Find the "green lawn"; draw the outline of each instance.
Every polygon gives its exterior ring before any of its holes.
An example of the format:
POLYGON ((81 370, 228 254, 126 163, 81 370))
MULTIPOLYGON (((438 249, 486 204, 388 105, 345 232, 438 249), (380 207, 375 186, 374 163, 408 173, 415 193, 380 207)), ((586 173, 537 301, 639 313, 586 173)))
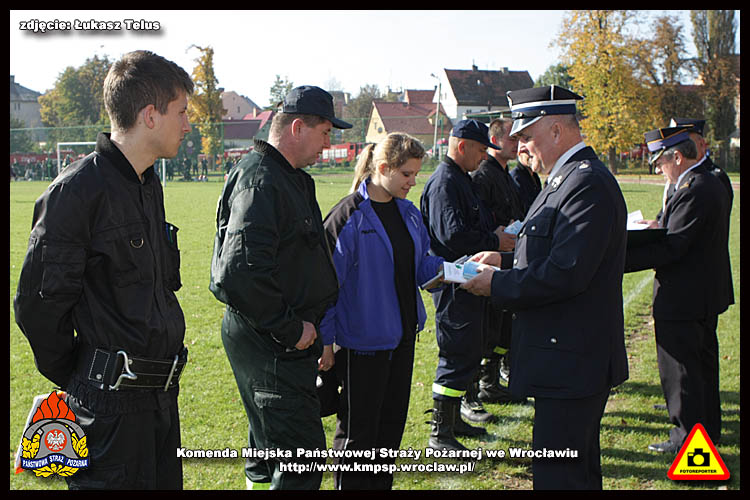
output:
MULTIPOLYGON (((740 307, 740 195, 737 189, 733 206, 730 248, 733 267, 736 304, 720 317, 719 326, 723 437, 718 449, 732 476, 725 482, 670 481, 666 475, 673 459, 647 451, 647 444, 666 440, 670 426, 665 413, 653 409, 652 404, 662 402, 657 368, 650 303, 653 270, 625 275, 623 283, 630 379, 611 394, 602 425, 601 441, 604 489, 740 489, 740 361, 739 357, 740 307)), ((221 182, 172 182, 165 187, 166 219, 179 227, 183 287, 178 293, 187 321, 186 344, 190 350, 190 362, 181 383, 180 408, 183 446, 190 448, 241 450, 246 445, 247 421, 221 340, 220 329, 223 308, 207 289, 217 200, 222 188, 221 182)), ((52 384, 36 372, 30 348, 14 321, 12 302, 28 238, 34 202, 47 185, 41 182, 14 182, 10 186, 10 489, 66 489, 63 480, 38 478, 29 472, 13 474, 13 458, 33 395, 51 392, 52 384)), ((460 475, 453 473, 396 473, 393 489, 531 489, 530 459, 503 459, 478 461, 474 471, 460 475)), ((402 448, 425 449, 429 428, 424 411, 431 407, 431 386, 437 358, 432 301, 424 294, 429 320, 417 343, 411 402, 402 448)), ((533 406, 486 406, 500 417, 498 423, 488 426, 489 435, 484 439, 461 439, 468 447, 488 449, 530 448, 533 406)), ((185 459, 184 464, 185 489, 244 489, 243 459, 185 459)), ((629 211, 640 209, 647 218, 653 218, 661 204, 662 186, 658 184, 622 183, 629 211)), ((315 174, 317 194, 323 215, 349 190, 351 176, 315 174)), ((425 172, 409 197, 416 204, 429 173, 425 172)), ((332 444, 335 416, 324 419, 329 448, 332 444)), ((325 474, 322 489, 332 489, 332 477, 325 474)), ((433 458, 422 458, 421 463, 433 463, 433 458)), ((641 176, 655 180, 662 180, 660 176, 641 176)))

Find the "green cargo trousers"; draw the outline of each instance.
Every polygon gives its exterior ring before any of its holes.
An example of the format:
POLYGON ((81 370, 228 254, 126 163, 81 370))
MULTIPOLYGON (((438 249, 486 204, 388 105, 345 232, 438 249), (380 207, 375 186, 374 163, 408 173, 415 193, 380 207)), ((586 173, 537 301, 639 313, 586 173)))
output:
POLYGON ((233 371, 249 422, 248 447, 277 455, 273 458, 246 458, 245 476, 254 483, 270 483, 270 489, 319 489, 323 472, 315 465, 324 463, 326 459, 306 458, 303 453, 298 457, 298 448, 316 451, 326 449, 325 435, 320 417, 320 406, 316 390, 318 359, 321 351, 319 338, 309 349, 303 351, 287 350, 268 335, 258 334, 236 310, 227 307, 222 324, 222 340, 233 371), (277 450, 291 450, 291 458, 279 457, 277 450))

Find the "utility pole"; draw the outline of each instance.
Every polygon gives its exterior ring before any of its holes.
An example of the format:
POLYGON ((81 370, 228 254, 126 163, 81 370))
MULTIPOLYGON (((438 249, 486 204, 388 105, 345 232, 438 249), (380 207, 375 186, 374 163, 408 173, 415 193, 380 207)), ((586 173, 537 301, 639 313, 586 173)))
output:
POLYGON ((433 156, 435 156, 435 152, 437 152, 437 158, 440 162, 440 150, 437 143, 437 134, 439 119, 440 100, 441 88, 441 82, 440 78, 435 75, 431 73, 431 76, 438 79, 438 95, 435 114, 434 120, 435 120, 434 134, 433 149, 433 156))

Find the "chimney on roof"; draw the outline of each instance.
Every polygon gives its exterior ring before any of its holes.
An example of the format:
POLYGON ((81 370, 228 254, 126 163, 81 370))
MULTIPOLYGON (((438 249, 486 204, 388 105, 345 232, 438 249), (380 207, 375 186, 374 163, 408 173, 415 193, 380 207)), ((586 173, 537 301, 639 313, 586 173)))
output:
POLYGON ((508 67, 502 67, 501 69, 501 73, 506 74, 508 74, 509 70, 508 72, 508 67))
POLYGON ((478 67, 474 64, 472 64, 472 71, 478 71, 478 67))

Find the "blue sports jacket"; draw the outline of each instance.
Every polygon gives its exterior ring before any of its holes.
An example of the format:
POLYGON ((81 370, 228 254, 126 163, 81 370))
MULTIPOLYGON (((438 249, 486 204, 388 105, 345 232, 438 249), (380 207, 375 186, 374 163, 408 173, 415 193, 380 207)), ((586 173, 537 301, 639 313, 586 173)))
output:
MULTIPOLYGON (((325 218, 324 224, 340 285, 338 300, 326 313, 320 327, 323 345, 335 344, 354 350, 371 351, 396 349, 403 335, 400 311, 394 279, 393 249, 385 229, 372 206, 366 188, 368 178, 356 192, 342 199, 325 218)), ((423 283, 435 276, 443 262, 442 258, 428 255, 430 241, 419 210, 409 201, 396 198, 396 203, 413 241, 417 285, 423 283)), ((424 328, 426 314, 419 289, 415 288, 418 324, 417 332, 424 328)))

